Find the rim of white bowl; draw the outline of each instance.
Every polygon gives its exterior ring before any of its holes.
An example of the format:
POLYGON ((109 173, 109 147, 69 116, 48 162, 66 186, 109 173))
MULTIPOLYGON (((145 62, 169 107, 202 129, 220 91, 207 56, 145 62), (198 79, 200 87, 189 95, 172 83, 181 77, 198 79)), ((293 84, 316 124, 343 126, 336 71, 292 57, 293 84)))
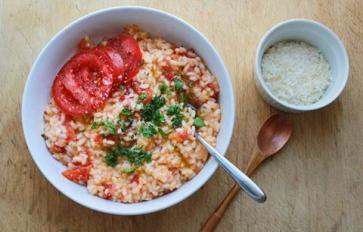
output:
MULTIPOLYGON (((139 6, 120 6, 116 7, 106 8, 91 12, 73 21, 65 26, 50 39, 40 52, 32 65, 26 81, 22 96, 21 117, 24 137, 31 157, 42 174, 52 185, 54 187, 64 195, 75 202, 87 208, 100 212, 115 215, 143 215, 159 211, 175 205, 183 201, 201 188, 212 176, 218 167, 217 162, 210 156, 204 167, 211 161, 211 166, 208 171, 201 177, 199 183, 192 186, 189 189, 185 190, 185 194, 178 198, 174 198, 157 207, 140 210, 134 210, 131 212, 122 212, 104 207, 100 208, 93 205, 88 204, 84 201, 67 193, 52 180, 45 172, 40 164, 40 159, 33 155, 32 148, 29 146, 30 142, 27 134, 25 128, 26 127, 23 119, 25 116, 25 105, 27 97, 27 93, 31 91, 28 84, 34 68, 38 62, 43 53, 52 43, 58 37, 69 28, 88 18, 97 16, 98 15, 109 11, 128 10, 140 10, 147 11, 171 18, 186 26, 200 37, 201 37, 206 44, 212 49, 222 67, 224 75, 226 78, 225 83, 228 89, 230 89, 232 97, 229 103, 231 107, 230 117, 233 119, 232 122, 228 122, 232 129, 226 135, 223 139, 226 143, 226 150, 221 154, 225 155, 230 144, 233 133, 235 120, 235 95, 229 73, 220 55, 216 49, 208 39, 192 25, 180 18, 172 14, 155 8, 139 6)), ((164 195, 154 199, 157 199, 167 195, 164 195)), ((117 204, 123 204, 116 202, 110 202, 117 204)), ((196 175, 193 179, 189 180, 190 181, 197 177, 196 175)), ((145 202, 153 201, 153 199, 145 202)))
POLYGON ((299 18, 292 19, 286 20, 275 25, 271 28, 264 34, 257 47, 256 52, 255 63, 255 67, 257 78, 265 92, 276 102, 281 105, 291 110, 303 112, 307 111, 311 111, 315 110, 320 109, 328 105, 338 98, 344 89, 347 83, 349 75, 349 60, 347 52, 345 47, 343 43, 340 39, 337 34, 328 27, 318 22, 309 19, 299 18), (338 90, 329 98, 322 102, 321 99, 317 102, 309 105, 294 105, 279 99, 271 92, 266 83, 263 77, 261 70, 261 63, 262 55, 259 60, 260 55, 264 53, 267 48, 262 51, 262 47, 264 43, 270 36, 273 32, 282 26, 289 24, 293 24, 296 23, 304 23, 319 27, 326 33, 330 35, 338 44, 339 48, 343 55, 343 59, 345 62, 344 70, 346 74, 340 78, 344 78, 340 85, 338 90))

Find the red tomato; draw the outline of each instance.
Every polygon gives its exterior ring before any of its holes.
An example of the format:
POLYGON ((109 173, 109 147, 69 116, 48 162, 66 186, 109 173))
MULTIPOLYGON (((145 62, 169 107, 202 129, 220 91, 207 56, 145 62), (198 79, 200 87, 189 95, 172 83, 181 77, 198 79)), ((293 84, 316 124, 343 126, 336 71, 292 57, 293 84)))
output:
POLYGON ((80 104, 70 93, 64 86, 62 82, 64 75, 60 75, 58 74, 54 82, 53 83, 52 91, 52 95, 58 107, 65 113, 69 115, 77 117, 82 116, 91 112, 91 110, 86 106, 80 104))
POLYGON ((109 46, 100 46, 95 49, 103 53, 106 53, 111 60, 114 73, 114 74, 117 78, 122 80, 122 76, 124 73, 124 64, 123 60, 121 56, 116 50, 109 46))
POLYGON ((104 53, 98 52, 92 49, 87 52, 79 53, 74 56, 66 63, 58 74, 52 88, 52 94, 57 105, 66 113, 73 116, 81 116, 92 112, 104 103, 110 93, 114 79, 111 59, 104 53))
POLYGON ((76 140, 77 134, 75 130, 71 125, 69 120, 66 120, 64 123, 65 128, 66 126, 67 134, 67 139, 68 141, 72 141, 76 140))
POLYGON ((125 81, 128 81, 137 74, 138 71, 141 64, 142 58, 142 53, 139 46, 137 41, 132 37, 123 33, 116 38, 108 41, 108 45, 112 47, 118 51, 120 53, 124 63, 125 71, 125 81))
POLYGON ((73 169, 71 169, 67 170, 62 173, 66 178, 74 182, 85 184, 88 180, 91 167, 90 165, 88 166, 80 166, 73 169))
POLYGON ((112 195, 112 191, 113 185, 111 184, 103 184, 104 188, 104 198, 107 199, 111 199, 112 195))
POLYGON ((189 133, 188 135, 187 131, 184 131, 180 132, 174 132, 169 135, 168 138, 176 142, 181 143, 189 138, 189 133))
POLYGON ((162 67, 164 72, 165 77, 170 81, 172 81, 176 78, 175 77, 174 71, 171 66, 167 65, 168 66, 164 66, 162 67))
POLYGON ((99 134, 96 135, 94 140, 99 144, 102 144, 103 140, 102 136, 99 134))
POLYGON ((139 176, 140 175, 136 174, 131 178, 130 182, 131 180, 131 183, 136 183, 138 186, 139 182, 139 176))

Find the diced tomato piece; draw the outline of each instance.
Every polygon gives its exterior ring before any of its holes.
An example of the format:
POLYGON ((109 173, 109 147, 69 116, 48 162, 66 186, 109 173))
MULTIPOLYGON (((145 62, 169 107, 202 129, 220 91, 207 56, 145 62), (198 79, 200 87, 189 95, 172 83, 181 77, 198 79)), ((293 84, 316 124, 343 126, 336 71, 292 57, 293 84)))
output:
POLYGON ((98 134, 95 136, 95 140, 98 144, 102 144, 103 140, 102 136, 99 134, 98 134))
POLYGON ((104 198, 107 199, 111 199, 112 195, 112 191, 113 185, 111 184, 103 184, 104 190, 104 198))
POLYGON ((51 147, 50 146, 50 151, 53 153, 65 153, 65 151, 66 151, 64 147, 60 147, 60 146, 55 145, 51 147))
POLYGON ((187 131, 183 130, 185 131, 179 132, 178 133, 179 136, 183 141, 188 139, 189 137, 189 133, 188 135, 187 131))
POLYGON ((142 101, 143 104, 147 104, 151 102, 153 97, 152 92, 151 90, 148 90, 144 92, 146 94, 146 98, 143 100, 142 101))
POLYGON ((173 81, 175 79, 175 75, 173 73, 169 72, 164 74, 165 76, 168 80, 169 81, 173 81))
POLYGON ((189 138, 189 134, 185 131, 181 131, 183 132, 174 132, 169 135, 168 138, 175 141, 176 142, 180 143, 188 139, 189 138))
POLYGON ((89 174, 91 169, 91 165, 87 166, 81 166, 71 169, 69 169, 63 172, 62 174, 68 179, 72 181, 77 183, 84 184, 88 181, 89 177, 89 174))
POLYGON ((65 122, 64 125, 66 127, 67 133, 67 139, 68 141, 72 141, 76 140, 76 136, 77 137, 75 129, 71 126, 69 121, 67 122, 65 122))
POLYGON ((164 72, 164 76, 170 81, 172 81, 176 78, 175 77, 174 71, 170 65, 167 65, 162 67, 164 72))
POLYGON ((131 183, 134 183, 139 184, 139 175, 138 174, 134 174, 134 175, 131 180, 131 183))

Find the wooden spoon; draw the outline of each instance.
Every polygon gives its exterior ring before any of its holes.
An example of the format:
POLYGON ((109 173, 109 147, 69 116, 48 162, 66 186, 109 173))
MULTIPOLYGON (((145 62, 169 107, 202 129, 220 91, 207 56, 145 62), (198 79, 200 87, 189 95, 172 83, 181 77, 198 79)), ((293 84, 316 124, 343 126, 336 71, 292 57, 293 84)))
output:
MULTIPOLYGON (((292 133, 293 128, 291 122, 286 118, 281 115, 276 114, 270 117, 262 126, 258 134, 257 138, 257 142, 253 150, 252 154, 248 163, 244 171, 248 176, 252 174, 263 161, 269 157, 275 154, 282 149, 289 139, 292 133)), ((234 185, 227 195, 214 212, 208 219, 200 231, 206 232, 213 231, 220 221, 226 210, 232 201, 239 191, 240 187, 236 183, 234 185)))

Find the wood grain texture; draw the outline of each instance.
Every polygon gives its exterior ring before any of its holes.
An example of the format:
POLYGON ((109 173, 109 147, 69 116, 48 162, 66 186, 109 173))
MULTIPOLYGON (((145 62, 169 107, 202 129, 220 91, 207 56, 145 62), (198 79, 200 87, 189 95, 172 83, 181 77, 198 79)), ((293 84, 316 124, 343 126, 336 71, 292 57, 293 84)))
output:
POLYGON ((92 211, 69 200, 48 183, 36 167, 30 156, 23 138, 20 115, 21 95, 30 68, 40 50, 55 33, 75 19, 95 10, 107 7, 128 4, 155 7, 179 16, 192 24, 208 37, 222 55, 231 75, 236 95, 237 113, 235 132, 228 154, 230 160, 242 167, 246 162, 259 126, 274 110, 262 100, 256 91, 253 80, 254 55, 257 44, 262 35, 275 23, 291 18, 302 17, 319 21, 333 29, 341 38, 346 46, 350 59, 350 77, 347 87, 340 98, 327 108, 316 112, 287 116, 294 122, 295 130, 291 141, 277 157, 262 166, 253 178, 264 188, 269 197, 265 204, 256 204, 241 192, 227 212, 217 231, 363 231, 363 140, 363 64, 363 1, 358 0, 310 1, 293 0, 231 1, 164 1, 160 0, 146 1, 62 1, 0 0, 0 76, 1 80, 0 99, 0 231, 197 231, 209 215, 219 203, 232 185, 232 180, 220 169, 203 188, 191 197, 176 206, 163 211, 144 216, 128 217, 112 216, 92 211))

